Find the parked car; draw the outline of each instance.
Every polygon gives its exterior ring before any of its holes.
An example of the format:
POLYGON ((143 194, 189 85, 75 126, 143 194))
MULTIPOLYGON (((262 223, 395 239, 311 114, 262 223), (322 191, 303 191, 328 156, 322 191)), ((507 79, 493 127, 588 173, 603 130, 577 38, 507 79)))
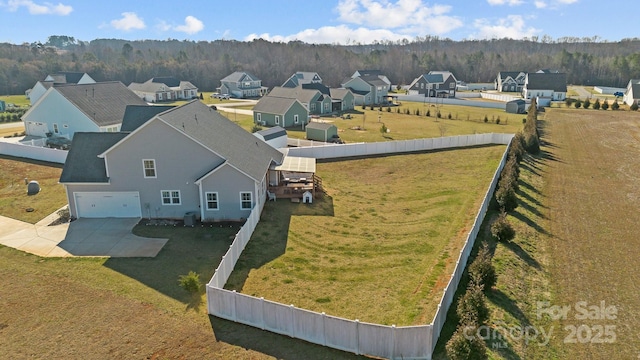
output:
POLYGON ((50 148, 54 148, 63 150, 67 150, 69 149, 72 141, 64 137, 55 137, 51 136, 53 137, 48 137, 45 143, 46 147, 50 148))
POLYGON ((223 94, 213 93, 215 94, 211 94, 212 99, 213 98, 217 98, 221 100, 228 100, 230 99, 230 95, 228 94, 223 94))

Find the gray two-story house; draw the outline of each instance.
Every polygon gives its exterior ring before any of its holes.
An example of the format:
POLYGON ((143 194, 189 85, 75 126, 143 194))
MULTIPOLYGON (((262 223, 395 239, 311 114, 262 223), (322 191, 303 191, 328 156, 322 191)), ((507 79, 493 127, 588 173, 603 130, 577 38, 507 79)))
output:
POLYGON ((355 105, 368 105, 383 104, 387 103, 387 97, 390 85, 386 77, 377 72, 371 73, 356 72, 351 78, 346 79, 342 82, 341 87, 348 89, 353 93, 355 105))
POLYGON ((228 95, 237 98, 253 98, 265 95, 268 89, 262 86, 262 80, 250 73, 238 71, 229 75, 221 80, 221 85, 217 90, 219 94, 228 95))
POLYGON ((310 115, 317 115, 328 114, 332 112, 332 104, 331 97, 327 94, 323 94, 319 89, 309 89, 301 87, 292 88, 280 87, 275 87, 269 92, 269 96, 293 99, 300 101, 308 110, 310 115))
POLYGON ((428 97, 455 97, 457 81, 454 75, 448 71, 429 71, 431 72, 419 76, 409 85, 409 94, 419 94, 428 97))
POLYGON ((125 118, 122 132, 110 133, 76 133, 60 179, 66 190, 71 216, 75 218, 116 217, 172 218, 181 219, 188 213, 195 213, 204 221, 242 220, 247 218, 254 206, 264 204, 270 166, 282 163, 284 155, 197 100, 176 108, 137 110, 135 116, 125 118))

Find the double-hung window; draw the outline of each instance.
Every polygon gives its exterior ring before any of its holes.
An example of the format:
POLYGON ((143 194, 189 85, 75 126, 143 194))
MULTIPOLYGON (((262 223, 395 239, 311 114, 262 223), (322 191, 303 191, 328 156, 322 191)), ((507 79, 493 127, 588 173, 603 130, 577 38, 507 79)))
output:
POLYGON ((252 193, 250 192, 241 192, 240 195, 241 206, 241 210, 251 210, 252 208, 252 193))
POLYGON ((156 167, 155 160, 153 159, 143 159, 143 170, 144 178, 156 178, 156 167))
POLYGON ((163 190, 161 191, 162 203, 164 205, 180 205, 181 203, 180 191, 178 190, 163 190))
POLYGON ((206 195, 206 202, 207 210, 219 210, 218 193, 216 192, 207 192, 206 195))

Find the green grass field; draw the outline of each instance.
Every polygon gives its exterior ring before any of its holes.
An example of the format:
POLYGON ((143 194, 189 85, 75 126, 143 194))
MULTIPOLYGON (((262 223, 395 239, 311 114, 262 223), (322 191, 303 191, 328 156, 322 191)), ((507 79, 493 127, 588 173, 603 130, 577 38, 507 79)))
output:
POLYGON ((22 107, 26 107, 30 106, 30 102, 29 99, 27 99, 25 95, 6 95, 4 96, 0 96, 0 100, 5 101, 6 104, 13 104, 16 106, 22 107))
POLYGON ((240 259, 228 283, 227 288, 240 290, 244 293, 341 317, 385 324, 405 325, 430 323, 467 232, 470 227, 503 151, 504 145, 438 152, 320 163, 317 171, 327 192, 326 196, 317 199, 312 205, 294 204, 284 199, 268 203, 252 239, 240 259))

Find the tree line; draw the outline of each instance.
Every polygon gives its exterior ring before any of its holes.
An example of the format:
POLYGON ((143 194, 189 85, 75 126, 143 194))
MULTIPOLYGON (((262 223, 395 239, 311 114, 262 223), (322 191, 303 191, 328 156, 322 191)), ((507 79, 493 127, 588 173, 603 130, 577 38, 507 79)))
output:
POLYGON ((146 40, 132 41, 116 39, 99 39, 87 42, 64 36, 51 36, 47 43, 0 44, 0 94, 20 94, 51 73, 62 71, 85 71, 97 81, 119 80, 126 85, 132 82, 143 82, 154 76, 171 76, 191 82, 203 91, 212 91, 220 86, 220 79, 237 70, 251 72, 262 80, 265 87, 279 86, 296 71, 318 72, 327 86, 337 87, 357 69, 380 69, 395 84, 408 84, 419 75, 432 70, 449 70, 460 80, 468 82, 493 82, 499 71, 536 71, 543 68, 566 72, 569 84, 598 85, 624 87, 631 78, 640 78, 640 40, 635 38, 614 42, 603 42, 596 39, 576 39, 564 38, 557 41, 533 39, 519 40, 504 39, 456 41, 429 36, 411 41, 379 42, 367 45, 357 44, 345 45, 309 44, 298 41, 286 42, 217 40, 213 41, 146 40))

